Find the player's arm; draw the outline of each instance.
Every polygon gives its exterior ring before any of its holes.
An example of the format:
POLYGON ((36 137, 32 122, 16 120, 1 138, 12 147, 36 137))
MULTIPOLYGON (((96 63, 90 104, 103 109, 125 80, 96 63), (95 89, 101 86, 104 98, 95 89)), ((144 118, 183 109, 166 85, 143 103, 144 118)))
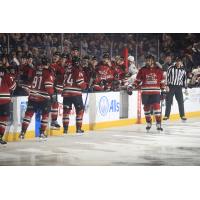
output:
POLYGON ((160 86, 161 90, 165 90, 166 86, 166 82, 164 77, 164 73, 161 69, 160 72, 161 76, 160 81, 161 79, 160 83, 160 86))
POLYGON ((44 85, 46 90, 50 96, 54 94, 54 78, 53 74, 49 73, 46 77, 47 77, 45 81, 44 80, 44 85))
POLYGON ((76 83, 78 86, 79 87, 83 90, 86 89, 87 85, 84 80, 84 78, 83 73, 79 71, 78 74, 77 78, 76 83))
POLYGON ((137 89, 142 82, 143 78, 143 69, 140 69, 133 84, 137 89))
POLYGON ((15 90, 16 86, 16 82, 15 82, 13 77, 11 76, 13 75, 7 75, 7 79, 6 77, 7 82, 10 92, 13 92, 15 90))

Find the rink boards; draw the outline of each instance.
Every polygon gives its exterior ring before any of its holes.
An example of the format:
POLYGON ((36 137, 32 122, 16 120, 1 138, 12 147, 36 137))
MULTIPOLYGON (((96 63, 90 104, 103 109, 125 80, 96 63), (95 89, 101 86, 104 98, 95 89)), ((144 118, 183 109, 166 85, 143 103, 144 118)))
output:
MULTIPOLYGON (((86 104, 85 111, 83 119, 83 129, 87 131, 88 130, 93 130, 110 127, 128 125, 138 123, 138 117, 141 117, 141 123, 145 122, 144 121, 144 115, 141 103, 139 98, 138 91, 134 91, 132 96, 129 96, 123 91, 119 92, 111 92, 89 93, 86 104)), ((21 125, 24 114, 27 104, 27 97, 13 97, 12 102, 13 106, 12 119, 7 128, 7 133, 5 137, 7 141, 13 141, 18 140, 18 135, 21 129, 21 125)), ((189 90, 189 95, 187 96, 184 95, 186 117, 200 117, 200 88, 194 88, 189 90)), ((37 127, 35 117, 33 117, 28 129, 26 137, 31 138, 35 137, 35 131, 37 127)), ((170 119, 175 120, 179 119, 178 108, 177 102, 174 97, 172 108, 171 111, 171 115, 170 119)), ((70 117, 70 124, 69 133, 72 134, 75 132, 75 110, 73 107, 70 117)), ((58 96, 59 107, 58 114, 58 121, 61 126, 62 124, 62 118, 63 110, 62 97, 58 96)), ((62 135, 63 130, 51 130, 49 122, 48 135, 62 135)), ((83 102, 84 104, 87 94, 83 93, 83 102)), ((164 101, 162 109, 164 114, 165 108, 165 103, 164 101)))

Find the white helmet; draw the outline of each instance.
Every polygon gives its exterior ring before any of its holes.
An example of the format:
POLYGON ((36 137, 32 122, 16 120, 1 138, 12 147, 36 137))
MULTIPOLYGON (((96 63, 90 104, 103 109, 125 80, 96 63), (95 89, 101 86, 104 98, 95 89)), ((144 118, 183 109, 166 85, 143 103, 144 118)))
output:
POLYGON ((128 61, 134 62, 134 57, 133 56, 129 56, 128 59, 128 61))

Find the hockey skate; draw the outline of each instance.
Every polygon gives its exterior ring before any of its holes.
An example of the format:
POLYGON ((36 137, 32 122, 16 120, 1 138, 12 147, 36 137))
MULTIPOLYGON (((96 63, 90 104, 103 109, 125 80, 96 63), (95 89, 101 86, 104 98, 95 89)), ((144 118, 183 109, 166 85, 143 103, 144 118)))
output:
POLYGON ((148 122, 146 127, 146 131, 149 132, 152 126, 152 122, 148 122))
POLYGON ((186 122, 187 118, 184 116, 182 117, 181 118, 182 122, 186 122))
POLYGON ((164 115, 163 120, 165 120, 165 121, 169 119, 169 117, 165 116, 164 115))
POLYGON ((163 128, 161 127, 161 123, 157 123, 156 125, 158 133, 159 132, 163 131, 163 128))
POLYGON ((7 142, 3 140, 3 136, 0 136, 0 144, 4 145, 8 143, 7 142))
POLYGON ((46 133, 45 135, 44 132, 41 132, 39 136, 39 139, 46 139, 47 137, 46 133))
POLYGON ((68 132, 68 127, 64 127, 63 132, 63 133, 65 136, 68 132))
POLYGON ((25 132, 22 131, 19 135, 19 139, 22 140, 25 138, 25 132))
POLYGON ((76 131, 76 135, 83 135, 84 134, 84 130, 80 129, 77 129, 76 131))
POLYGON ((59 125, 57 121, 52 121, 51 124, 51 129, 57 130, 60 129, 61 126, 59 125))

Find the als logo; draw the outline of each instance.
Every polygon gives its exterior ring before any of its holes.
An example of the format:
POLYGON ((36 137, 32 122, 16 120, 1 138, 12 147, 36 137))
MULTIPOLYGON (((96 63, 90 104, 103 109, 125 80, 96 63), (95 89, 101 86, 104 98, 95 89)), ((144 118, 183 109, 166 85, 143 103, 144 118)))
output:
POLYGON ((107 97, 106 96, 102 96, 104 97, 101 97, 99 104, 99 110, 102 116, 104 116, 108 113, 109 109, 109 102, 107 97))
POLYGON ((108 98, 105 96, 101 97, 101 98, 99 102, 99 111, 102 116, 106 116, 108 112, 119 112, 119 102, 118 102, 114 99, 109 102, 108 98))

